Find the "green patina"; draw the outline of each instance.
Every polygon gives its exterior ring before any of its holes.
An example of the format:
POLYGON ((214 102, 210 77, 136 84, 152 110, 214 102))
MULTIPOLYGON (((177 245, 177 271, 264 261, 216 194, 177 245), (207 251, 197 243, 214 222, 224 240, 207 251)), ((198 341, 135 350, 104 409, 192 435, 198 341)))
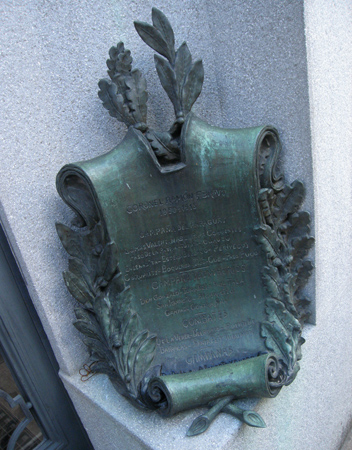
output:
POLYGON ((276 162, 281 147, 276 129, 267 126, 237 130, 212 127, 189 112, 200 92, 203 80, 202 61, 194 62, 185 43, 175 53, 173 31, 165 16, 153 8, 153 26, 137 21, 136 28, 142 39, 165 58, 156 57, 156 66, 160 80, 175 108, 176 119, 168 133, 156 133, 146 125, 146 101, 145 82, 139 71, 132 71, 132 59, 122 43, 111 49, 108 64, 110 80, 101 80, 99 94, 110 114, 127 124, 129 129, 123 141, 110 152, 92 160, 64 166, 58 174, 57 187, 63 200, 79 214, 73 229, 58 223, 58 233, 70 256, 69 269, 64 275, 67 288, 82 305, 76 310, 77 320, 75 325, 85 336, 92 360, 92 371, 108 374, 115 387, 137 405, 169 415, 201 405, 210 405, 212 409, 193 424, 187 435, 195 435, 205 430, 220 411, 229 413, 253 426, 266 426, 254 411, 243 411, 231 402, 237 398, 275 396, 283 385, 291 384, 299 369, 302 324, 307 314, 307 301, 300 295, 313 267, 305 258, 314 241, 309 235, 309 213, 298 211, 304 197, 304 186, 297 181, 288 187, 276 173, 276 162))

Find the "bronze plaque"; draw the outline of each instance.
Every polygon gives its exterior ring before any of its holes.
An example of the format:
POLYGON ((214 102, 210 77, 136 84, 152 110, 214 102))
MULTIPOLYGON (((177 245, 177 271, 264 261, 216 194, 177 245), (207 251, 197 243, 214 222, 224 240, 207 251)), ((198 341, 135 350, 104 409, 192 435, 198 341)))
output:
MULTIPOLYGON (((278 134, 272 126, 237 130, 212 127, 189 111, 200 92, 203 75, 201 61, 193 63, 185 43, 175 52, 172 45, 173 32, 166 18, 160 11, 153 9, 153 26, 137 21, 136 28, 142 39, 165 58, 156 57, 156 66, 161 82, 175 107, 176 119, 168 133, 158 133, 146 127, 145 84, 140 73, 131 69, 132 59, 121 43, 111 49, 108 63, 110 80, 101 80, 99 94, 110 114, 129 125, 129 130, 122 142, 109 153, 89 161, 67 165, 59 172, 57 185, 60 195, 78 214, 79 221, 71 228, 58 224, 58 233, 71 258, 65 280, 69 290, 82 305, 77 310, 76 327, 85 334, 92 359, 91 371, 107 373, 117 389, 140 406, 159 409, 166 416, 196 406, 210 404, 213 416, 223 410, 254 426, 263 426, 262 420, 253 412, 247 415, 232 403, 233 399, 251 396, 275 396, 283 385, 291 383, 299 368, 302 323, 305 317, 307 301, 300 299, 300 292, 313 267, 305 258, 314 240, 309 237, 309 214, 298 211, 304 196, 303 184, 296 182, 288 187, 276 173, 276 162, 280 147, 278 134)), ((197 421, 188 434, 193 435, 205 430, 197 421)))

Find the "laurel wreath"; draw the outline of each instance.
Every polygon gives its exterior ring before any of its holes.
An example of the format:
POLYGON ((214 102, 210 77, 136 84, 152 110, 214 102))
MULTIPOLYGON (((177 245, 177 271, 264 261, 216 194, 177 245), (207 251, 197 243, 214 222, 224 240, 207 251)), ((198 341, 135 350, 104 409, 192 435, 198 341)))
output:
POLYGON ((81 305, 74 310, 77 320, 74 325, 85 337, 84 341, 89 350, 92 372, 107 374, 119 392, 140 406, 145 406, 141 398, 141 390, 143 386, 143 380, 154 358, 156 346, 156 335, 143 328, 139 316, 131 307, 131 294, 129 288, 125 286, 118 268, 116 244, 107 240, 102 226, 99 221, 91 230, 73 229, 60 223, 56 225, 58 234, 63 245, 69 255, 69 270, 63 273, 65 283, 70 293, 81 305))
POLYGON ((302 335, 302 325, 309 316, 309 300, 303 297, 302 290, 308 280, 313 269, 312 263, 306 257, 314 242, 314 238, 309 236, 310 228, 310 217, 308 212, 298 211, 303 202, 305 193, 303 183, 296 181, 290 185, 286 185, 279 191, 266 188, 259 190, 259 203, 265 222, 255 230, 256 240, 265 252, 268 265, 264 267, 262 277, 268 296, 266 300, 266 310, 267 320, 261 324, 261 335, 265 340, 265 344, 268 350, 273 352, 278 356, 285 378, 281 384, 288 385, 294 380, 299 369, 299 361, 301 357, 301 346, 304 342, 302 335))

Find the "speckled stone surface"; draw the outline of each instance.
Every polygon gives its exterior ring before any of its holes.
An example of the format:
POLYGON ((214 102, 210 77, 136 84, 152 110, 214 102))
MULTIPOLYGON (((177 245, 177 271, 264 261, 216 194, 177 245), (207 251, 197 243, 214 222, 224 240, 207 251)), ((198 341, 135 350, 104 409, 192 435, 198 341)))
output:
POLYGON ((352 290, 350 273, 351 257, 351 99, 351 6, 348 0, 333 5, 327 0, 305 0, 305 4, 314 167, 314 186, 312 172, 308 90, 302 1, 282 0, 246 0, 148 1, 14 0, 0 3, 0 75, 2 81, 0 127, 1 158, 0 171, 0 215, 27 282, 33 300, 59 363, 65 384, 97 450, 154 449, 224 449, 332 450, 337 448, 351 416, 352 365, 348 346, 352 343, 350 294, 352 290), (122 39, 147 79, 149 95, 148 108, 149 123, 159 130, 172 122, 172 108, 158 81, 153 64, 153 52, 139 38, 133 27, 133 20, 150 21, 151 6, 156 6, 168 14, 175 30, 178 45, 186 40, 194 57, 203 59, 205 74, 203 93, 194 108, 195 113, 212 124, 237 128, 270 123, 278 129, 283 143, 282 164, 288 180, 303 179, 309 194, 305 207, 313 213, 313 186, 315 190, 318 326, 306 328, 307 343, 303 347, 302 369, 295 383, 281 392, 275 400, 260 401, 257 408, 269 426, 264 430, 242 427, 232 418, 222 415, 204 436, 187 440, 183 435, 197 412, 162 421, 157 415, 137 411, 114 391, 104 376, 98 376, 86 383, 80 382, 77 372, 87 355, 79 335, 72 326, 74 301, 65 290, 61 275, 67 264, 67 258, 56 235, 54 221, 70 222, 71 215, 55 191, 55 175, 65 163, 91 158, 109 150, 121 140, 126 130, 102 109, 97 93, 97 81, 105 75, 105 62, 109 47, 122 39))

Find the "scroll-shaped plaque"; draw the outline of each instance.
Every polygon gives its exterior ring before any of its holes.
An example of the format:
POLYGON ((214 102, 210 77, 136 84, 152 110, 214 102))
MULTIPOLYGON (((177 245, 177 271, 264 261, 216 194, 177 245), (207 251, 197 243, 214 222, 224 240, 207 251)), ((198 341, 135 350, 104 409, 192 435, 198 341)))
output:
POLYGON ((290 384, 296 376, 301 356, 301 327, 308 314, 309 303, 300 293, 312 270, 312 263, 305 258, 314 241, 309 235, 310 214, 299 210, 304 198, 304 186, 299 181, 287 186, 275 168, 280 146, 277 130, 269 126, 235 130, 212 127, 189 112, 202 89, 203 69, 201 60, 194 62, 185 43, 175 52, 173 31, 166 17, 153 7, 153 25, 136 21, 135 26, 142 39, 157 52, 155 63, 160 80, 175 108, 176 120, 168 132, 155 132, 146 125, 147 102, 146 83, 140 72, 132 69, 132 57, 121 42, 112 48, 107 62, 110 78, 99 81, 99 95, 110 114, 128 125, 129 129, 123 141, 110 152, 92 160, 64 166, 56 177, 59 195, 78 215, 71 227, 57 224, 58 234, 69 255, 69 270, 63 275, 70 292, 78 301, 76 328, 83 333, 91 357, 90 372, 107 374, 116 389, 140 407, 157 410, 167 416, 199 406, 208 406, 210 410, 191 425, 188 435, 195 435, 206 430, 213 418, 221 411, 231 414, 250 425, 261 427, 266 425, 257 413, 240 409, 233 401, 240 398, 276 396, 282 386, 290 384))

